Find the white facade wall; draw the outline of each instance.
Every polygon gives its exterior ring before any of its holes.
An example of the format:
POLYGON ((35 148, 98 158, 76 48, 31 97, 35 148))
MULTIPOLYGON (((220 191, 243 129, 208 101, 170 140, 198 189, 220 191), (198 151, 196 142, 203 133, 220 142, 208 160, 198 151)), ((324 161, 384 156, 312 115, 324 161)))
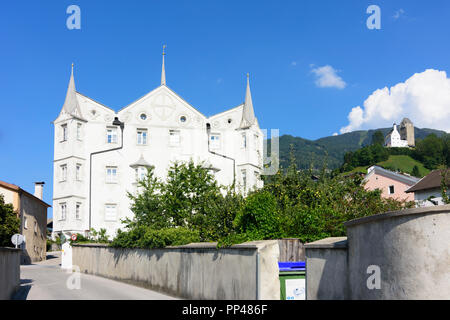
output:
POLYGON ((107 128, 111 126, 115 116, 125 123, 123 142, 123 149, 115 151, 93 155, 92 168, 91 228, 97 229, 106 228, 109 235, 113 236, 121 225, 120 220, 126 217, 132 217, 127 192, 136 192, 136 182, 135 169, 129 166, 143 157, 148 164, 155 166, 155 174, 163 180, 172 161, 187 161, 191 159, 196 163, 206 161, 220 171, 214 173, 218 182, 223 185, 231 185, 233 181, 233 161, 208 153, 208 137, 205 124, 211 123, 211 135, 220 134, 220 148, 210 150, 235 159, 236 182, 242 192, 263 186, 259 176, 262 171, 263 134, 257 122, 248 129, 239 130, 244 104, 208 118, 191 106, 165 85, 161 86, 116 113, 115 111, 98 103, 82 94, 76 93, 81 115, 80 119, 63 111, 54 122, 54 191, 53 200, 54 234, 64 232, 68 237, 72 233, 89 231, 89 203, 90 153, 119 147, 121 143, 120 128, 116 126, 117 134, 117 143, 107 143, 107 128), (106 181, 106 167, 117 167, 117 181, 111 184, 106 181), (169 130, 180 130, 180 146, 171 146, 169 134, 169 130), (141 146, 137 142, 137 129, 147 129, 147 144, 141 146), (116 219, 107 219, 106 205, 116 205, 116 219), (247 188, 242 188, 243 170, 246 170, 247 188), (67 166, 67 176, 64 182, 61 166, 67 166), (63 126, 67 126, 67 141, 63 141, 63 126), (242 134, 246 134, 246 147, 243 146, 242 134), (77 164, 81 168, 77 177, 77 164), (146 115, 145 121, 141 117, 142 113, 146 115), (66 205, 65 214, 61 205, 66 205))
MULTIPOLYGON (((443 201, 441 191, 439 188, 435 188, 437 189, 423 190, 415 191, 414 194, 415 199, 417 208, 418 207, 425 207, 438 205, 442 205, 446 204, 443 201), (431 199, 437 204, 431 203, 433 202, 426 200, 430 198, 428 197, 435 197, 431 199)), ((450 197, 450 190, 448 193, 450 197)))

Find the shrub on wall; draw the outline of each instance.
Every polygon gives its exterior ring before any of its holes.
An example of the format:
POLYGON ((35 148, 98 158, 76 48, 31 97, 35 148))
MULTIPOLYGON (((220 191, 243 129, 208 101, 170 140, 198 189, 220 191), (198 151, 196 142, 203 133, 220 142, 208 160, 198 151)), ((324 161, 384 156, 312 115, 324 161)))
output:
POLYGON ((14 210, 12 204, 7 204, 5 203, 3 195, 0 194, 0 247, 9 247, 13 246, 11 241, 11 237, 15 234, 19 232, 20 224, 20 220, 17 216, 17 214, 14 210))

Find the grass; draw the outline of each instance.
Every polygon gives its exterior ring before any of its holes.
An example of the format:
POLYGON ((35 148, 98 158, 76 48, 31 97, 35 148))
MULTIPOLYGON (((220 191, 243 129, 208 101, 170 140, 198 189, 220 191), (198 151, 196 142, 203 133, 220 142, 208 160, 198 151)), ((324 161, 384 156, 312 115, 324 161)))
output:
POLYGON ((388 160, 378 163, 377 165, 381 166, 387 169, 395 171, 399 171, 411 174, 412 170, 416 164, 419 169, 420 177, 427 175, 431 170, 426 169, 421 162, 415 160, 409 156, 405 155, 391 155, 388 160))
MULTIPOLYGON (((389 170, 394 171, 399 171, 404 173, 411 174, 414 166, 416 165, 419 169, 420 177, 427 175, 430 171, 424 167, 422 163, 406 155, 392 155, 385 161, 375 164, 389 170)), ((365 174, 370 166, 361 166, 357 167, 350 171, 343 174, 357 173, 361 173, 365 174)))

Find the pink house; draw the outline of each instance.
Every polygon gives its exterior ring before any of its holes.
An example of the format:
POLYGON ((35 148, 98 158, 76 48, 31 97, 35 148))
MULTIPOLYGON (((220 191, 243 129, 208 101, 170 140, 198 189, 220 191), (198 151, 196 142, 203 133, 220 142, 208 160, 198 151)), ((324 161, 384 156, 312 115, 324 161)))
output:
POLYGON ((389 198, 393 198, 399 200, 414 201, 414 193, 406 193, 405 191, 409 189, 413 185, 417 183, 420 179, 415 177, 395 172, 382 168, 378 166, 373 166, 368 169, 368 172, 364 180, 365 182, 365 189, 370 190, 380 189, 382 192, 382 197, 389 198))

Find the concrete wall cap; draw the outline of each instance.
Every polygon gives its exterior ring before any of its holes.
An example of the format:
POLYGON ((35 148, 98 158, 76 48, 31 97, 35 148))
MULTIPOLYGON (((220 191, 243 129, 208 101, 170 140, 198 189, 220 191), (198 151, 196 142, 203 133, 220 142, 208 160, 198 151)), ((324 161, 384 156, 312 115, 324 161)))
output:
POLYGON ((384 213, 351 220, 344 223, 344 225, 346 228, 361 224, 373 222, 380 220, 392 218, 396 218, 404 216, 412 215, 431 214, 446 213, 450 213, 450 205, 441 205, 439 206, 435 206, 405 209, 397 211, 392 211, 384 213))
POLYGON ((347 237, 330 237, 328 238, 323 239, 313 242, 304 244, 305 248, 306 249, 316 249, 337 248, 335 249, 347 248, 347 237))
MULTIPOLYGON (((257 249, 261 249, 269 245, 273 245, 278 244, 277 240, 261 240, 259 241, 255 241, 247 242, 240 244, 236 244, 229 247, 224 247, 220 249, 250 249, 254 250, 257 249)), ((217 250, 217 242, 207 242, 203 243, 201 242, 199 243, 191 243, 186 245, 176 246, 168 246, 164 248, 154 248, 157 249, 213 249, 217 250)), ((109 247, 109 244, 99 243, 75 243, 71 246, 78 247, 109 247)), ((143 249, 154 250, 148 248, 135 248, 138 249, 143 249)))

